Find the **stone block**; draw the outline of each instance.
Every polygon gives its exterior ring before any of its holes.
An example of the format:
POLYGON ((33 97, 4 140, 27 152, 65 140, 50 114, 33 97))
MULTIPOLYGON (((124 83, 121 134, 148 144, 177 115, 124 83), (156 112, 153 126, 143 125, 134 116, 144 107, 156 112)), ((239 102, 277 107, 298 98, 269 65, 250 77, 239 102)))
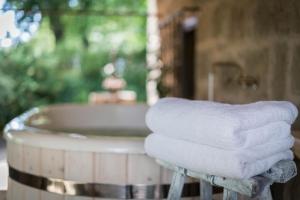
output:
POLYGON ((243 1, 236 1, 233 3, 231 3, 230 12, 230 18, 228 28, 228 33, 229 31, 228 38, 230 40, 245 39, 251 35, 252 35, 253 30, 252 23, 253 19, 251 16, 253 12, 255 5, 252 0, 245 0, 243 1))
POLYGON ((271 86, 272 93, 271 98, 277 100, 281 100, 285 99, 286 79, 287 67, 288 63, 287 58, 288 49, 287 44, 283 43, 279 43, 281 44, 277 44, 272 47, 272 54, 270 63, 271 73, 272 78, 271 79, 271 86))
POLYGON ((213 15, 212 20, 210 25, 212 26, 212 35, 213 37, 217 37, 226 36, 229 31, 229 27, 230 17, 231 7, 228 1, 220 1, 217 5, 215 9, 213 11, 213 15))
POLYGON ((270 77, 268 72, 269 60, 269 53, 268 49, 263 48, 261 49, 246 49, 241 52, 238 56, 238 60, 231 58, 223 61, 230 63, 227 65, 219 66, 215 71, 215 78, 214 82, 215 86, 215 100, 224 102, 239 103, 245 103, 264 99, 264 100, 268 99, 268 81, 270 77))
POLYGON ((281 34, 287 35, 293 33, 300 33, 300 22, 299 18, 300 8, 300 2, 296 0, 284 1, 286 0, 258 1, 256 3, 256 7, 255 11, 253 15, 255 23, 255 30, 257 35, 261 37, 267 37, 271 35, 283 35, 281 34))
POLYGON ((291 68, 291 74, 289 75, 291 83, 291 93, 294 95, 300 96, 300 77, 299 79, 300 71, 300 45, 296 47, 295 46, 293 53, 292 63, 291 68))

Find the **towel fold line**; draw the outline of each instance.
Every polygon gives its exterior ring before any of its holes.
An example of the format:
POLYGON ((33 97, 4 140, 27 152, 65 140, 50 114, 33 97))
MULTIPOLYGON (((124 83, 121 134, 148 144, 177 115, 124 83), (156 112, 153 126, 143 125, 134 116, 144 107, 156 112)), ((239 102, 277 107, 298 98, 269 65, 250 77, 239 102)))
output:
POLYGON ((224 104, 215 102, 190 100, 175 98, 165 98, 160 100, 153 106, 149 110, 146 115, 146 123, 150 130, 154 132, 175 138, 190 141, 196 140, 197 142, 226 149, 235 149, 243 146, 246 147, 253 146, 264 143, 269 138, 277 138, 290 134, 291 125, 295 120, 298 113, 297 109, 292 103, 284 101, 263 101, 249 104, 237 105, 224 104))
POLYGON ((244 178, 249 178, 264 172, 277 162, 284 159, 293 159, 293 154, 290 150, 291 145, 291 141, 283 141, 281 145, 275 144, 272 148, 263 146, 255 150, 246 151, 242 152, 226 151, 185 141, 173 139, 157 134, 152 134, 146 138, 145 145, 145 149, 148 155, 160 159, 170 162, 174 164, 194 171, 199 172, 226 177, 243 179, 244 178))

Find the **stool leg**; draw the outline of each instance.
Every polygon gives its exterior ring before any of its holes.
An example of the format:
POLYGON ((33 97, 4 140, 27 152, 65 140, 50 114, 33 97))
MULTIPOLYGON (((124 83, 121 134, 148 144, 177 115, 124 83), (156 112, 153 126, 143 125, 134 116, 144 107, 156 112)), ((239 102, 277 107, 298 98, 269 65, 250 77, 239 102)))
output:
POLYGON ((180 200, 181 198, 182 190, 184 185, 185 175, 185 174, 179 171, 175 171, 172 180, 171 187, 170 187, 167 200, 180 200))
POLYGON ((258 199, 261 200, 272 200, 273 199, 272 196, 270 188, 270 186, 266 186, 261 195, 258 199))
POLYGON ((200 200, 212 200, 212 186, 209 182, 202 180, 200 180, 200 200))
POLYGON ((224 188, 223 195, 223 200, 237 200, 237 199, 238 195, 237 197, 237 192, 232 191, 224 188))

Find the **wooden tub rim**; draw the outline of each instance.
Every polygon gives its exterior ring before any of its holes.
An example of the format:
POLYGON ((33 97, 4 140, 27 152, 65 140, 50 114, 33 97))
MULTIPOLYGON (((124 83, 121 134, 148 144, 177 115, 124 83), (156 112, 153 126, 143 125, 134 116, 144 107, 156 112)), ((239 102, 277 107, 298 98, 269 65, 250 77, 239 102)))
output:
MULTIPOLYGON (((87 135, 82 135, 74 133, 69 133, 58 131, 53 132, 49 130, 32 127, 26 124, 29 118, 42 112, 53 107, 58 108, 61 106, 92 106, 94 105, 66 104, 57 104, 44 107, 37 107, 30 110, 13 119, 5 126, 4 131, 4 137, 7 142, 12 142, 17 144, 26 145, 43 148, 61 150, 72 151, 108 153, 137 154, 145 154, 144 147, 144 141, 145 137, 128 137, 122 136, 118 137, 87 135)), ((100 105, 110 107, 114 106, 119 107, 132 106, 136 106, 140 107, 146 111, 148 106, 144 104, 139 104, 135 105, 100 105)))

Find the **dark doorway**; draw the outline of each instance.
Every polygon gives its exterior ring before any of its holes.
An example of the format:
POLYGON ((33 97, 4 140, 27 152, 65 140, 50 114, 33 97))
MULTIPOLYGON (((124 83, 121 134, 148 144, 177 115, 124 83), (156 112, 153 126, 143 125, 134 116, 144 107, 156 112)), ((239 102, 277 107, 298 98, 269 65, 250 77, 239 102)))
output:
POLYGON ((197 21, 191 21, 195 19, 186 19, 183 25, 182 38, 182 64, 180 72, 180 75, 181 95, 183 98, 194 99, 195 91, 195 76, 194 78, 195 70, 195 56, 196 34, 196 29, 197 21))

